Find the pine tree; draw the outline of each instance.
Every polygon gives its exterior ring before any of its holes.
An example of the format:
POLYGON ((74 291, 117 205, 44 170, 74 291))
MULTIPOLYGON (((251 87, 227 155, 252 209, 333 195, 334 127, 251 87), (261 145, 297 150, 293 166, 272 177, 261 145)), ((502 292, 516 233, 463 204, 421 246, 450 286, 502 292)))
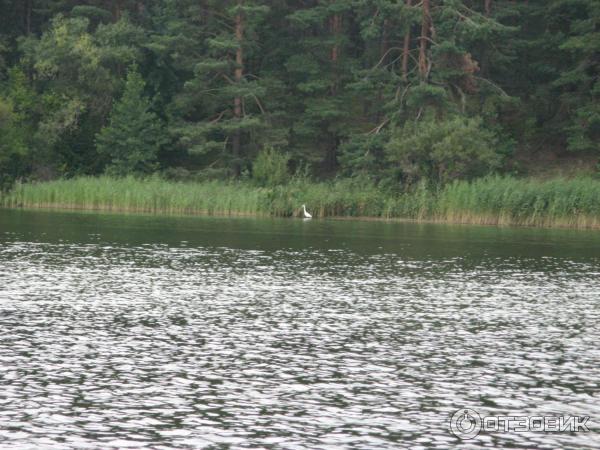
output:
POLYGON ((151 103, 144 93, 145 82, 134 67, 128 71, 125 91, 119 101, 115 103, 110 116, 110 122, 97 136, 97 151, 108 159, 107 172, 114 175, 123 176, 130 174, 141 174, 150 173, 158 167, 156 163, 159 150, 166 141, 164 128, 162 123, 155 113, 151 111, 151 103))
POLYGON ((365 175, 377 178, 387 163, 384 159, 384 144, 389 139, 388 132, 390 125, 401 110, 403 95, 415 75, 416 67, 415 45, 417 32, 421 22, 420 6, 410 0, 361 0, 355 9, 360 34, 352 37, 354 47, 363 49, 355 64, 353 79, 347 86, 350 95, 359 100, 362 111, 345 124, 348 133, 339 148, 339 159, 344 174, 365 175))
POLYGON ((295 7, 288 17, 294 33, 299 36, 292 53, 286 60, 287 76, 292 82, 291 89, 297 100, 293 106, 296 115, 292 130, 292 144, 296 153, 322 173, 332 175, 338 167, 338 147, 348 132, 348 120, 354 113, 359 114, 361 104, 353 100, 352 93, 348 91, 347 86, 353 79, 352 69, 356 62, 349 33, 354 17, 352 10, 353 0, 318 0, 295 7))
POLYGON ((250 171, 258 153, 269 146, 290 156, 289 169, 308 165, 316 176, 362 175, 381 181, 390 168, 389 141, 412 140, 422 121, 445 130, 472 118, 477 126, 464 127, 465 133, 492 132, 498 139, 494 149, 508 155, 514 141, 524 161, 532 152, 569 150, 594 154, 600 146, 599 26, 600 4, 597 0, 91 0, 0 0, 0 95, 3 100, 3 154, 7 154, 7 129, 25 129, 27 158, 15 158, 36 177, 100 173, 104 168, 94 141, 122 90, 127 66, 136 63, 153 96, 154 109, 165 123, 174 143, 161 158, 163 165, 223 177, 250 171), (18 93, 5 88, 13 68, 23 72, 22 84, 35 100, 26 108, 18 93))
POLYGON ((600 4, 596 1, 584 0, 575 4, 561 0, 556 0, 550 5, 549 18, 556 27, 554 14, 561 13, 570 15, 569 19, 570 26, 563 32, 569 37, 559 46, 560 52, 566 56, 562 61, 563 65, 559 78, 553 82, 553 87, 559 90, 561 109, 565 122, 564 129, 567 136, 567 149, 574 151, 593 151, 600 156, 600 4))
POLYGON ((190 51, 182 62, 186 70, 191 73, 191 78, 186 81, 182 90, 175 98, 172 108, 178 119, 174 121, 174 133, 180 136, 180 142, 191 154, 203 159, 210 164, 218 163, 230 167, 233 176, 239 176, 243 168, 248 165, 248 155, 257 150, 255 135, 264 125, 263 116, 265 111, 261 101, 265 90, 254 73, 251 59, 257 46, 257 29, 270 9, 261 2, 254 0, 209 1, 198 6, 193 4, 187 9, 188 17, 182 20, 182 28, 193 36, 198 36, 198 40, 185 42, 190 51))

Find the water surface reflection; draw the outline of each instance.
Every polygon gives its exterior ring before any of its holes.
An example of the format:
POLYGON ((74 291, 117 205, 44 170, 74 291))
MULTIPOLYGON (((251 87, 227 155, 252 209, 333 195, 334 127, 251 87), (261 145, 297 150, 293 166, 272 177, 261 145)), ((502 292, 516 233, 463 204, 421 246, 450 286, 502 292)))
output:
MULTIPOLYGON (((600 417, 600 303, 600 238, 594 233, 398 224, 134 217, 0 211, 0 447, 5 448, 338 448, 449 448, 462 444, 448 432, 448 417, 459 407, 472 407, 484 414, 591 415, 593 428, 600 417)), ((483 434, 468 443, 472 447, 600 448, 597 431, 571 434, 483 434)))

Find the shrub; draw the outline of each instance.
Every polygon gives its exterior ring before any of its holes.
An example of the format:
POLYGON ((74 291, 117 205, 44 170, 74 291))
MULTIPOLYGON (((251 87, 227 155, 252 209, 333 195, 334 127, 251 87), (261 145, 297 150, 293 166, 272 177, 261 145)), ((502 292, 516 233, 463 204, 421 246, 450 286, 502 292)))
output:
POLYGON ((260 152, 255 160, 253 165, 252 178, 259 186, 274 186, 284 184, 289 180, 288 166, 289 156, 278 151, 271 147, 267 147, 260 152))
POLYGON ((486 174, 499 166, 501 161, 500 155, 494 150, 497 145, 497 140, 494 134, 482 127, 481 119, 470 119, 458 117, 439 122, 431 119, 427 119, 415 124, 411 123, 398 130, 394 131, 391 140, 386 146, 386 152, 388 161, 396 165, 404 181, 409 184, 413 184, 424 178, 440 183, 445 183, 457 179, 470 179, 486 174))

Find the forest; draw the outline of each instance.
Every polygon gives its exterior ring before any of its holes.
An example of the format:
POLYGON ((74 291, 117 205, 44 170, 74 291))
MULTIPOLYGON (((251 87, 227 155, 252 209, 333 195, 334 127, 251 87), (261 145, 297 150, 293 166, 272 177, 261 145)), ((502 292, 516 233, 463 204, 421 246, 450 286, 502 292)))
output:
POLYGON ((587 170, 596 171, 600 150, 600 2, 596 0, 178 0, 0 0, 0 185, 7 190, 16 182, 42 181, 89 176, 155 176, 174 181, 251 180, 261 186, 280 185, 298 176, 318 181, 349 178, 367 180, 385 192, 407 192, 423 183, 443 186, 456 180, 471 180, 488 174, 527 175, 539 165, 540 155, 585 161, 587 170))

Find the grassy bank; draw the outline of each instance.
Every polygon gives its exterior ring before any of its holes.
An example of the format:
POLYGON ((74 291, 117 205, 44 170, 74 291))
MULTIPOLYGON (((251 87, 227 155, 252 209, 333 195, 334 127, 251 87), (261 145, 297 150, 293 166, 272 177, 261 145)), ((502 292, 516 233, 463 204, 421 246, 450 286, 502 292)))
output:
POLYGON ((428 189, 423 186, 410 193, 395 195, 383 193, 374 186, 345 180, 328 183, 298 183, 271 188, 259 188, 248 183, 218 182, 192 183, 170 182, 155 178, 144 180, 129 178, 118 179, 105 177, 53 181, 44 183, 18 185, 0 199, 0 205, 7 207, 59 208, 115 211, 148 212, 162 214, 193 214, 291 216, 299 215, 301 206, 304 202, 315 217, 338 216, 392 218, 462 223, 506 225, 545 226, 581 228, 600 228, 600 181, 591 178, 539 180, 504 177, 490 177, 470 182, 457 182, 439 190, 428 189))

